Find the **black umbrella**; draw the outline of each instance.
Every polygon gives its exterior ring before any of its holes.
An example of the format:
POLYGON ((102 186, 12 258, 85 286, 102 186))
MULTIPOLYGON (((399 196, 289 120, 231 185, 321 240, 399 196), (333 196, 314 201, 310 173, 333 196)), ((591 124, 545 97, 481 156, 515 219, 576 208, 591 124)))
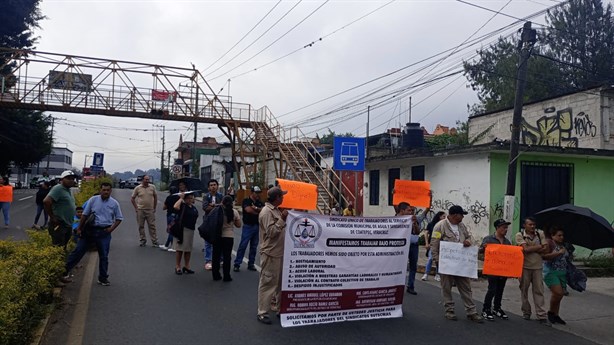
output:
POLYGON ((565 241, 577 245, 593 250, 601 248, 607 248, 614 247, 614 230, 608 221, 603 217, 595 213, 590 209, 569 204, 565 204, 555 207, 546 209, 536 213, 535 217, 540 228, 549 228, 555 225, 562 227, 565 232, 565 241))
POLYGON ((170 187, 174 186, 178 188, 180 182, 182 182, 186 185, 187 191, 201 191, 205 190, 205 189, 204 185, 200 179, 196 178, 189 177, 186 177, 178 179, 171 181, 169 188, 170 187))

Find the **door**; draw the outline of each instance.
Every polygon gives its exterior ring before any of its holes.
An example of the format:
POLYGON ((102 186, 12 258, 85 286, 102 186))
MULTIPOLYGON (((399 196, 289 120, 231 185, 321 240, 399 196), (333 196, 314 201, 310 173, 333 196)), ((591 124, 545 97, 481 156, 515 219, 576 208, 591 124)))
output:
POLYGON ((521 169, 521 194, 520 209, 521 223, 526 217, 531 216, 544 209, 567 203, 573 203, 573 164, 556 163, 522 162, 521 169))

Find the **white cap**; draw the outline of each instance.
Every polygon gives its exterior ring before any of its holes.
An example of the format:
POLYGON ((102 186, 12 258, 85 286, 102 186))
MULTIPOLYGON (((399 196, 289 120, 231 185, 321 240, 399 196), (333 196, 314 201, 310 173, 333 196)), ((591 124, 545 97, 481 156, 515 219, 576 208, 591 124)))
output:
POLYGON ((60 176, 61 180, 62 179, 66 177, 72 176, 76 176, 76 175, 73 171, 67 170, 63 172, 62 173, 60 176))

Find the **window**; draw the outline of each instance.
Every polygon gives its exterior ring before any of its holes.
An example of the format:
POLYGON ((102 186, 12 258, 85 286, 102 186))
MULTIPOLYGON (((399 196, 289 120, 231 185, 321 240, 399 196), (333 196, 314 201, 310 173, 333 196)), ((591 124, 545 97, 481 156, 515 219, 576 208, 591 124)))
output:
POLYGON ((369 173, 369 205, 379 205, 379 198, 380 190, 379 185, 380 177, 379 170, 370 170, 369 173))
POLYGON ((416 181, 425 181, 425 166, 423 165, 419 165, 421 166, 413 166, 411 169, 411 180, 416 181))
POLYGON ((400 168, 393 168, 388 170, 388 205, 393 205, 393 196, 394 184, 396 179, 400 179, 400 168))

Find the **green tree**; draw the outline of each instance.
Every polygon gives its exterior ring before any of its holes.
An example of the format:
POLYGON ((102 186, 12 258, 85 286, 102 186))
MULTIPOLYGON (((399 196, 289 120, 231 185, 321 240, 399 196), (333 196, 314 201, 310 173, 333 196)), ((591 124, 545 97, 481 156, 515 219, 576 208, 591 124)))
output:
POLYGON ((332 145, 334 141, 334 137, 336 136, 347 137, 354 137, 354 134, 347 132, 344 134, 337 134, 329 129, 328 128, 329 133, 326 134, 321 136, 321 137, 317 134, 316 133, 316 138, 320 140, 320 144, 327 144, 332 145))
MULTIPOLYGON (((605 9, 601 0, 572 0, 547 12, 547 27, 539 31, 538 43, 534 48, 528 63, 527 82, 524 97, 525 102, 538 100, 610 82, 614 79, 614 22, 612 16, 612 6, 608 4, 605 9)), ((465 75, 471 86, 478 94, 479 103, 468 108, 471 114, 497 110, 513 106, 515 95, 516 76, 518 62, 517 39, 501 38, 488 48, 478 50, 478 57, 474 60, 464 62, 465 75)))
MULTIPOLYGON (((0 173, 6 173, 11 162, 17 166, 24 168, 31 164, 38 162, 46 155, 50 153, 52 140, 52 134, 48 129, 51 122, 40 112, 34 111, 7 109, 0 109, 0 143, 3 153, 0 157, 0 173)), ((38 22, 44 18, 40 12, 39 5, 41 0, 10 0, 3 2, 0 18, 0 49, 15 49, 30 48, 37 42, 32 30, 38 27, 38 22)), ((6 87, 10 89, 13 85, 14 76, 10 72, 14 64, 9 61, 10 53, 0 50, 0 78, 4 78, 6 87)))

